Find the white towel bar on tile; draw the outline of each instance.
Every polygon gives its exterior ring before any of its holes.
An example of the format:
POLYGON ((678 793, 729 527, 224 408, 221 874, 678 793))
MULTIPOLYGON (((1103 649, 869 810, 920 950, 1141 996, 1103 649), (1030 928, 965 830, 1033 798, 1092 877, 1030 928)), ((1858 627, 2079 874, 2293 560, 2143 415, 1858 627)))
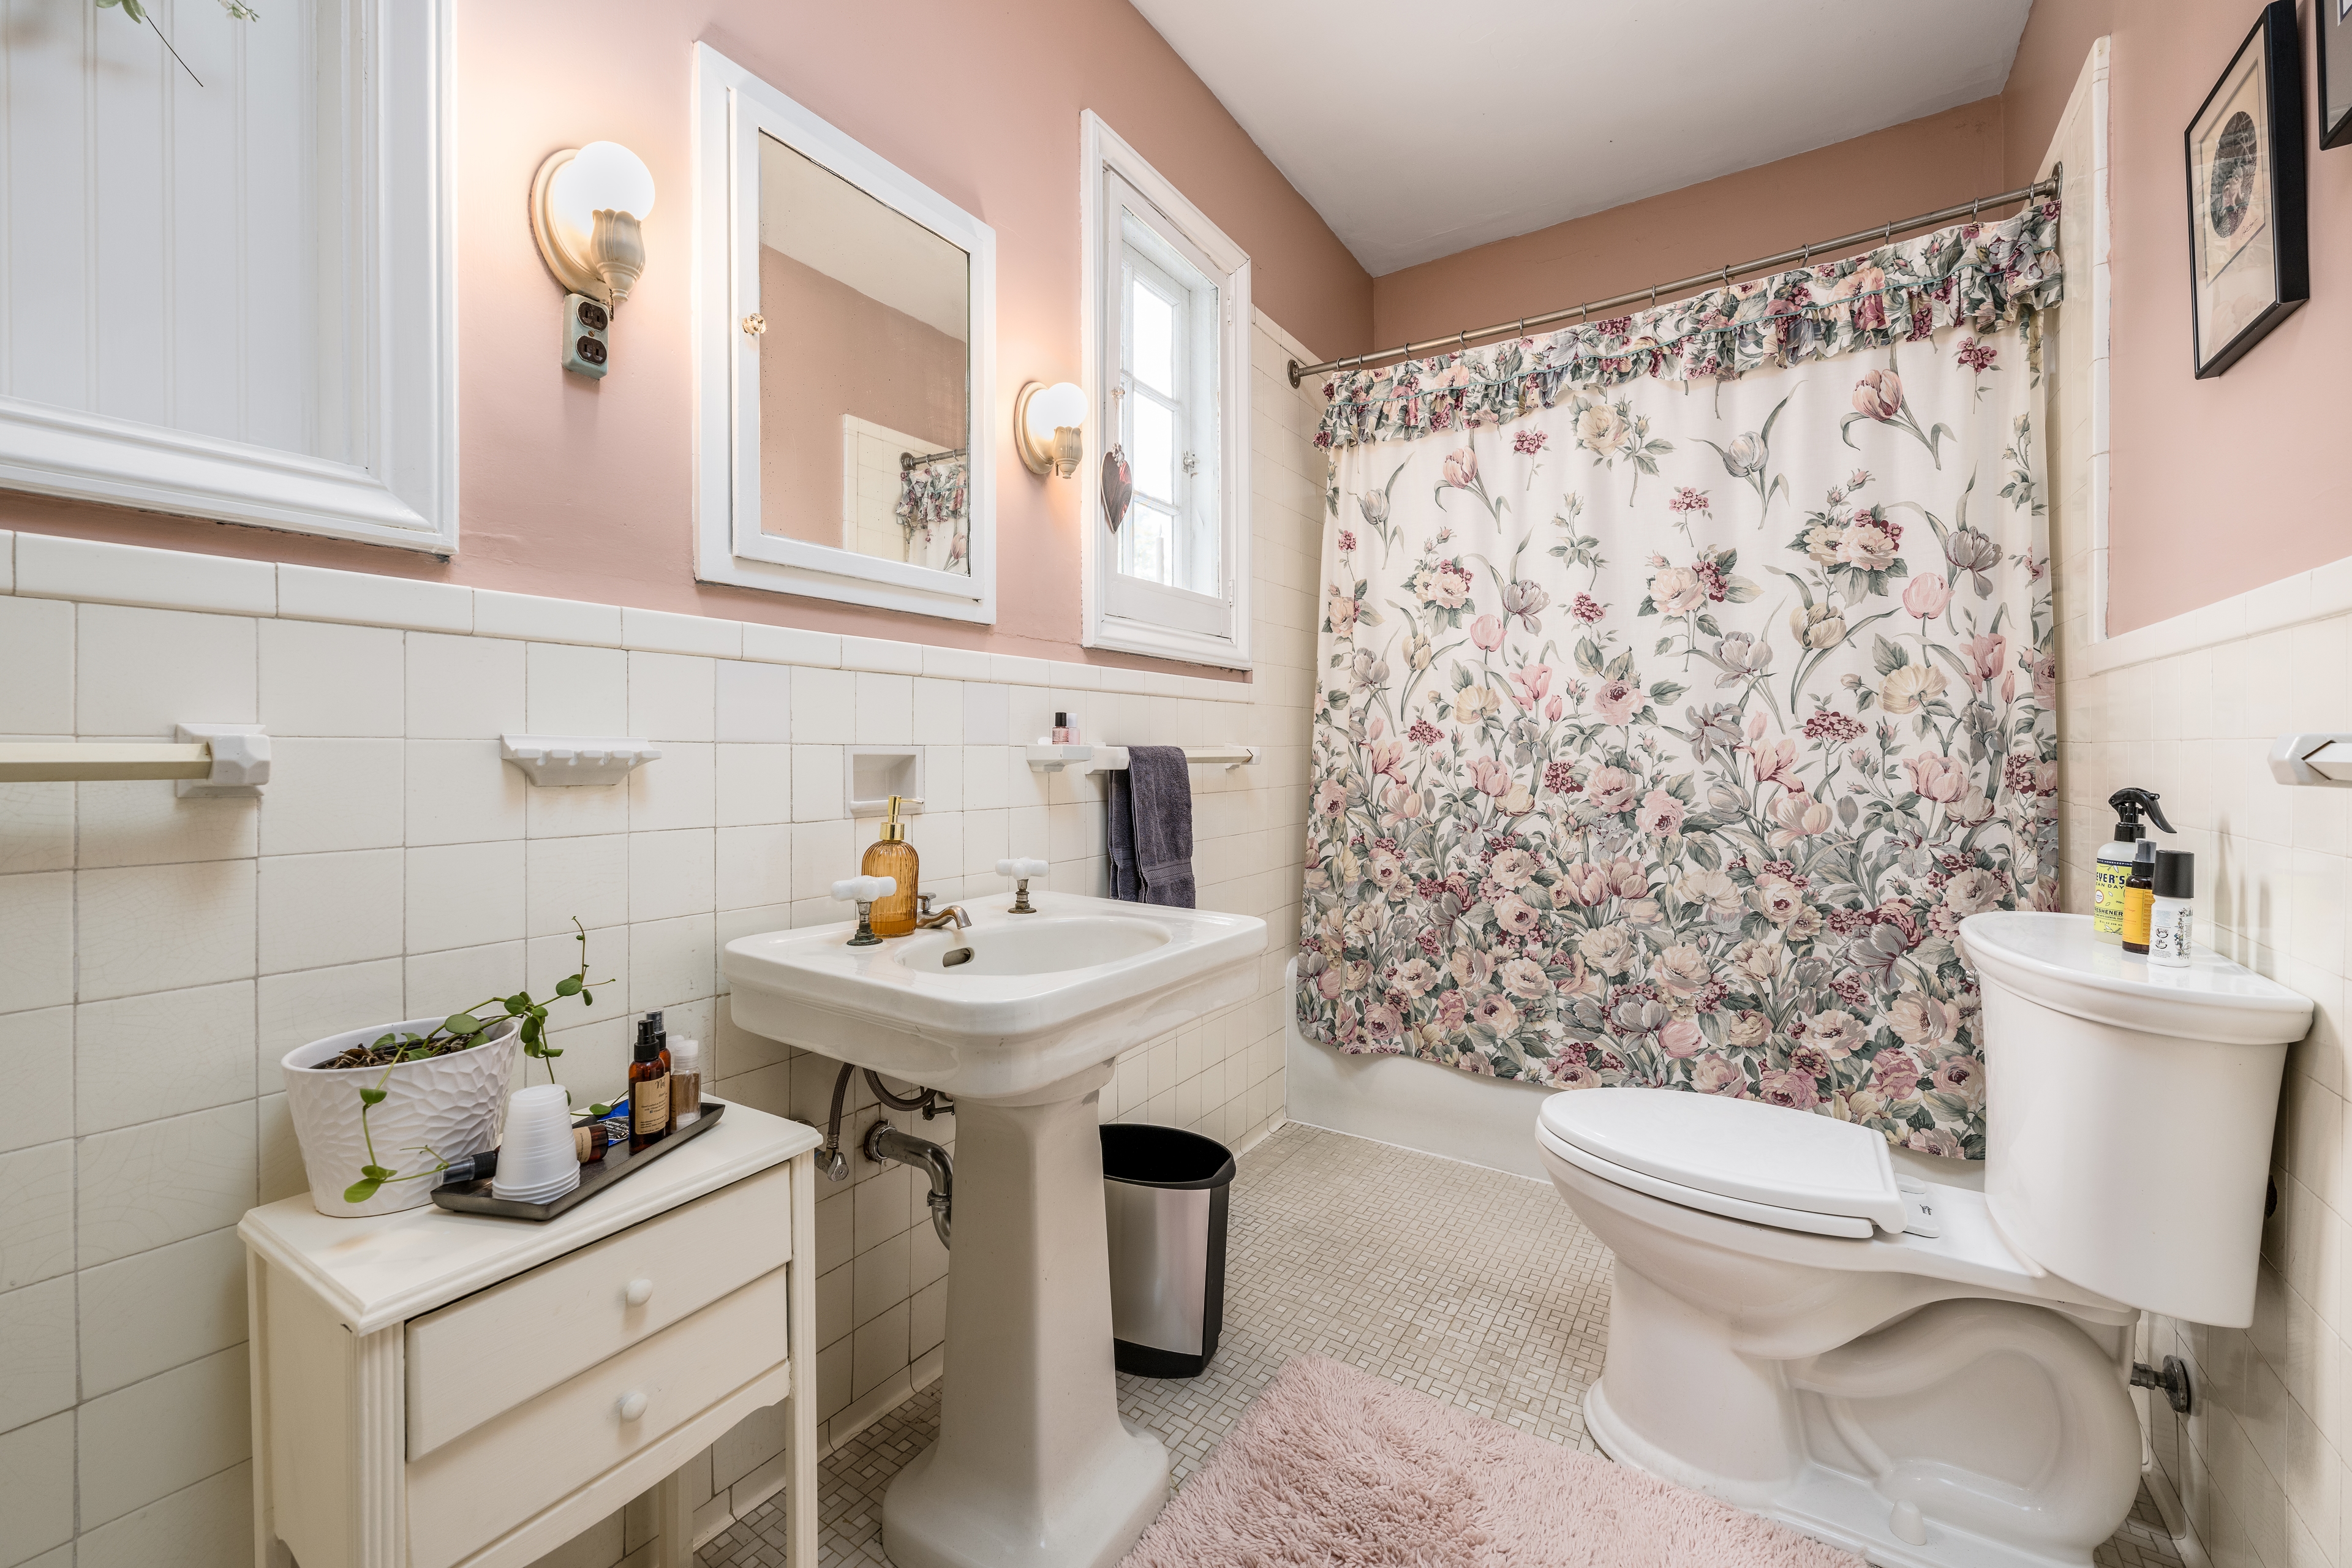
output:
POLYGON ((198 796, 256 795, 270 775, 270 739, 256 726, 180 725, 175 742, 0 741, 0 783, 179 780, 177 794, 198 796))
MULTIPOLYGON (((1084 773, 1127 770, 1129 764, 1128 747, 1121 746, 1032 744, 1025 748, 1026 760, 1033 769, 1047 773, 1067 770, 1084 773)), ((1257 747, 1239 745, 1199 745, 1182 747, 1188 763, 1192 765, 1221 765, 1228 769, 1256 763, 1261 756, 1257 747)))

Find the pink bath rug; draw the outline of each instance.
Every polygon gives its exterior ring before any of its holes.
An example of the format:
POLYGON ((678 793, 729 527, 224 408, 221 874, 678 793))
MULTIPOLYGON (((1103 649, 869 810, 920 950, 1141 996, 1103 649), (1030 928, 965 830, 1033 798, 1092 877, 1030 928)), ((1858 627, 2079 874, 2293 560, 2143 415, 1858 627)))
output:
POLYGON ((1124 1561, 1123 1568, 1270 1568, 1294 1564, 1461 1568, 1861 1568, 1863 1559, 1702 1495, 1544 1440, 1326 1358, 1303 1354, 1289 1361, 1124 1561))

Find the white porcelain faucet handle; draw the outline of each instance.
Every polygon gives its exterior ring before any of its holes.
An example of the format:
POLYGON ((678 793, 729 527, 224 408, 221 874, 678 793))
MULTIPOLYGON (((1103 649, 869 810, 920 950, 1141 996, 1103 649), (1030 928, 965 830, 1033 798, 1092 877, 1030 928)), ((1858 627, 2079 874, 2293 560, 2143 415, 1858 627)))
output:
POLYGON ((835 880, 831 887, 832 897, 837 901, 853 902, 871 902, 895 893, 898 883, 894 877, 861 877, 835 880))
POLYGON ((998 875, 1018 879, 1042 877, 1048 873, 1050 867, 1046 860, 1028 858, 1003 858, 995 864, 998 875))

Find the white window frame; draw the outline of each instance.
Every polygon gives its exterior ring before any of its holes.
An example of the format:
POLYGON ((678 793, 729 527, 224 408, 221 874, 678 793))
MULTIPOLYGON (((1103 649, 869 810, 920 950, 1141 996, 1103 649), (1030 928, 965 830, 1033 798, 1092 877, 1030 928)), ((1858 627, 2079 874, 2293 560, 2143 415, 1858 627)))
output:
POLYGON ((696 257, 693 308, 697 398, 697 577, 704 581, 982 623, 996 621, 994 526, 995 237, 992 228, 704 43, 698 44, 694 136, 696 257), (969 257, 970 311, 967 464, 970 523, 969 576, 761 532, 758 336, 741 331, 741 320, 759 310, 758 138, 774 138, 959 247, 969 257))
POLYGON ((321 42, 341 57, 318 62, 342 76, 345 120, 338 129, 351 182, 327 215, 340 219, 349 238, 347 371, 343 391, 361 461, 349 463, 26 399, 0 398, 0 487, 158 511, 450 554, 458 549, 456 291, 454 216, 455 0, 349 0, 341 40, 321 42))
POLYGON ((1244 252, 1089 109, 1081 114, 1082 381, 1090 403, 1089 462, 1081 472, 1087 525, 1082 532, 1082 645, 1238 669, 1250 669, 1250 259, 1244 252), (1139 216, 1219 288, 1215 500, 1220 535, 1219 562, 1225 584, 1226 629, 1219 633, 1186 627, 1138 611, 1137 599, 1161 594, 1184 602, 1200 598, 1183 590, 1156 589, 1139 596, 1132 583, 1116 582, 1118 542, 1108 528, 1097 481, 1100 452, 1118 438, 1120 372, 1124 296, 1119 285, 1122 244, 1115 242, 1122 205, 1114 176, 1156 210, 1139 216))

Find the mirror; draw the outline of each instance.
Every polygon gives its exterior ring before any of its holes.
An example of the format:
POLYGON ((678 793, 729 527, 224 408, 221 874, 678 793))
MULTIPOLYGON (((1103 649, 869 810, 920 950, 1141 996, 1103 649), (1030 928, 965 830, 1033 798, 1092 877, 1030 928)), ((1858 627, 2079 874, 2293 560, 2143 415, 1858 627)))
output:
POLYGON ((761 531, 767 534, 968 576, 971 571, 968 485, 971 259, 962 249, 769 134, 759 135, 758 310, 767 323, 760 349, 761 531))

